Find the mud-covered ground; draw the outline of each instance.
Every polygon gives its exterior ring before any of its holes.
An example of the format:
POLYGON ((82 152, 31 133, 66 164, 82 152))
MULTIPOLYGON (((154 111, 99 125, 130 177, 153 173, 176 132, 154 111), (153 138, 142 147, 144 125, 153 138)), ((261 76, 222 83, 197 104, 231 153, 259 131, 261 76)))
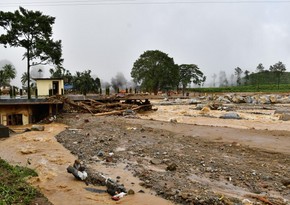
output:
POLYGON ((290 197, 290 131, 285 131, 246 129, 241 129, 225 127, 205 126, 172 122, 165 122, 154 120, 147 120, 135 118, 126 118, 122 116, 114 116, 96 117, 89 114, 70 114, 61 115, 57 120, 70 126, 64 131, 56 136, 57 140, 81 160, 89 169, 93 169, 94 164, 101 163, 105 166, 116 167, 120 164, 125 164, 125 168, 139 178, 144 189, 153 189, 156 194, 177 204, 256 204, 289 205, 290 197), (282 139, 284 148, 280 150, 274 142, 272 147, 263 147, 263 137, 267 140, 277 140, 282 139), (250 143, 243 141, 243 136, 248 139, 256 137, 260 139, 250 143))

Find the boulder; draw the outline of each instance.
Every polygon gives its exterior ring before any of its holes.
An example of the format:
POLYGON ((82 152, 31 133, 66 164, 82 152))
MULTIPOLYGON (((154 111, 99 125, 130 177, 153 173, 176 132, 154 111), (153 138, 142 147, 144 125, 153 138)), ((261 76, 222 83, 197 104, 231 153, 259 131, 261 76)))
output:
POLYGON ((286 121, 290 121, 290 113, 284 113, 279 116, 279 120, 286 121))
POLYGON ((202 110, 205 106, 205 104, 197 104, 195 109, 198 110, 202 110))
POLYGON ((236 95, 232 97, 232 102, 235 103, 245 103, 245 101, 244 97, 236 95))
POLYGON ((162 163, 162 160, 154 158, 155 159, 151 159, 150 162, 150 163, 154 165, 158 165, 162 163))
POLYGON ((261 96, 259 99, 259 103, 262 104, 271 104, 270 97, 268 96, 261 96))
POLYGON ((220 118, 225 119, 241 119, 241 117, 239 116, 240 115, 234 112, 229 112, 231 113, 225 113, 224 115, 220 116, 220 118))
POLYGON ((189 99, 188 102, 188 104, 197 104, 201 103, 201 101, 194 98, 193 99, 189 99))
POLYGON ((219 96, 217 100, 218 102, 225 103, 230 103, 232 102, 228 99, 222 96, 219 96))
POLYGON ((32 125, 31 130, 34 131, 44 131, 44 126, 42 125, 32 125))
POLYGON ((270 98, 269 99, 272 104, 277 103, 277 96, 276 95, 272 95, 268 97, 270 98))
POLYGON ((251 96, 246 96, 245 98, 245 102, 251 104, 249 103, 253 103, 254 100, 253 100, 251 96))

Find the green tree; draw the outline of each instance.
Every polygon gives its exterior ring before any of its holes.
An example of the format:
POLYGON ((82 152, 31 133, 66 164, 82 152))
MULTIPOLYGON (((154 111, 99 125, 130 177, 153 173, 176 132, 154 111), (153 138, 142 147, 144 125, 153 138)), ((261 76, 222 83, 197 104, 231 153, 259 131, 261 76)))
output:
POLYGON ((5 48, 8 44, 12 47, 21 47, 25 49, 24 58, 28 59, 27 60, 28 90, 28 99, 32 98, 31 97, 30 86, 30 67, 34 65, 45 64, 52 63, 58 65, 63 61, 61 57, 62 54, 61 41, 54 41, 52 38, 52 25, 54 24, 55 18, 50 16, 44 15, 39 11, 31 11, 27 10, 22 7, 18 7, 20 8, 14 12, 6 12, 0 11, 0 25, 7 33, 0 36, 0 44, 4 44, 5 48))
POLYGON ((7 65, 4 65, 0 71, 0 87, 5 86, 9 86, 10 84, 11 79, 14 79, 16 76, 16 70, 13 65, 9 64, 5 64, 7 65))
POLYGON ((257 75, 255 75, 255 81, 257 84, 259 90, 260 86, 260 85, 263 80, 263 78, 264 74, 263 74, 265 71, 265 69, 262 63, 260 63, 256 68, 257 75))
POLYGON ((101 88, 100 80, 99 78, 95 78, 95 79, 91 77, 91 70, 86 70, 88 71, 80 72, 77 71, 76 74, 73 79, 73 88, 77 91, 85 95, 90 92, 99 92, 100 86, 101 88))
POLYGON ((264 72, 264 67, 262 63, 258 64, 258 66, 256 67, 256 71, 259 73, 264 72))
POLYGON ((237 77, 237 85, 240 86, 241 84, 241 75, 243 72, 241 68, 237 67, 236 69, 235 67, 235 74, 237 77))
POLYGON ((172 88, 178 85, 179 79, 179 70, 178 65, 175 64, 173 58, 171 58, 166 54, 158 50, 150 50, 144 52, 135 62, 131 71, 131 77, 133 78, 134 82, 140 85, 142 89, 150 92, 154 92, 156 95, 158 91, 161 90, 172 88))
POLYGON ((270 66, 269 71, 275 73, 276 78, 277 82, 278 88, 279 89, 281 78, 281 77, 286 70, 286 66, 280 61, 279 62, 275 64, 270 66))
POLYGON ((201 85, 206 79, 206 78, 203 73, 197 65, 193 64, 181 64, 183 65, 179 65, 179 82, 181 83, 182 87, 182 91, 183 95, 185 94, 185 90, 188 84, 192 82, 193 83, 199 85, 201 85))
POLYGON ((53 78, 63 78, 64 82, 64 83, 71 84, 73 79, 73 77, 69 70, 67 70, 61 66, 58 66, 53 69, 52 67, 49 71, 51 75, 50 77, 53 78))
POLYGON ((250 72, 251 71, 245 70, 244 75, 245 73, 245 85, 247 85, 250 79, 250 75, 249 77, 250 73, 250 72))
MULTIPOLYGON (((21 77, 22 88, 23 87, 24 89, 29 86, 27 86, 28 81, 28 77, 27 72, 24 72, 21 77)), ((35 88, 35 81, 30 79, 30 88, 33 89, 35 88)))

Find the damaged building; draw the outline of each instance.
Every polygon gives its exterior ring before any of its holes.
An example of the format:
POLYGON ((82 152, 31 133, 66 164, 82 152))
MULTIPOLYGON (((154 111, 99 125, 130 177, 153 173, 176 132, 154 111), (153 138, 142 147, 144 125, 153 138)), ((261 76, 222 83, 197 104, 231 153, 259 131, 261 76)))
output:
MULTIPOLYGON (((36 93, 35 99, 11 98, 4 97, 4 99, 0 99, 0 124, 7 126, 16 125, 25 125, 38 122, 45 118, 55 115, 61 110, 63 106, 63 102, 54 100, 54 102, 44 98, 38 98, 36 93)), ((35 79, 38 93, 38 95, 42 97, 46 97, 54 95, 63 95, 64 83, 62 78, 39 78, 35 79)))
POLYGON ((25 125, 38 122, 47 117, 55 115, 61 110, 63 106, 63 102, 54 101, 52 102, 46 99, 29 99, 31 100, 25 99, 0 99, 0 124, 7 126, 16 125, 25 125))

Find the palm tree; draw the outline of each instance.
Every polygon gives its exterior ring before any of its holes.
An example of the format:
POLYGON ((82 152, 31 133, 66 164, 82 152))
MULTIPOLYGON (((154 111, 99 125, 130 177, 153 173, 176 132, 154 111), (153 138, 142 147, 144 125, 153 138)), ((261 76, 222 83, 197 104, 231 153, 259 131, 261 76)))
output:
MULTIPOLYGON (((23 88, 27 89, 25 88, 27 88, 28 78, 27 72, 24 72, 21 77, 21 81, 23 88)), ((31 89, 33 89, 35 87, 35 83, 34 80, 30 80, 31 83, 30 84, 31 89)))
POLYGON ((5 64, 7 65, 4 65, 0 71, 0 87, 7 85, 7 86, 10 85, 10 81, 16 77, 16 71, 13 65, 9 64, 5 64))
POLYGON ((23 86, 25 86, 28 80, 28 77, 27 72, 24 72, 21 77, 21 82, 23 86))

